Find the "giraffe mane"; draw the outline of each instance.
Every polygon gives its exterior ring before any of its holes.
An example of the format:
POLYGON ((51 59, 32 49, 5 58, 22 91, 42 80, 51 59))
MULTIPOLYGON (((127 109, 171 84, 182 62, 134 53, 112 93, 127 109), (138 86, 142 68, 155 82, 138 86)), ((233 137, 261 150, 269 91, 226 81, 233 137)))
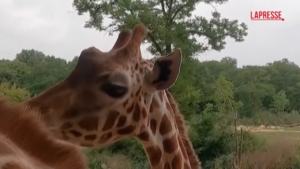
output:
MULTIPOLYGON (((187 154, 189 158, 190 164, 192 168, 199 168, 199 167, 201 164, 194 150, 191 142, 188 137, 188 132, 185 121, 184 117, 180 112, 178 105, 172 94, 167 90, 165 90, 168 100, 172 109, 172 112, 175 118, 175 121, 177 125, 179 132, 181 138, 183 142, 183 144, 187 152, 187 154)), ((152 59, 148 59, 145 61, 149 64, 150 62, 150 68, 151 66, 152 68, 156 58, 150 58, 152 59)))
MULTIPOLYGON (((84 158, 80 151, 75 146, 55 140, 56 139, 52 138, 50 133, 35 112, 29 111, 25 106, 21 105, 15 105, 6 100, 0 98, 0 136, 8 139, 12 143, 17 146, 19 150, 23 152, 30 157, 40 160, 40 162, 49 166, 54 166, 58 168, 61 168, 69 166, 73 166, 73 168, 80 169, 76 167, 82 166, 80 168, 87 168, 85 162, 84 158)), ((2 143, 5 143, 5 139, 1 139, 2 143)))
POLYGON ((175 121, 177 125, 181 139, 182 139, 183 143, 188 155, 191 167, 194 168, 199 168, 200 164, 199 160, 194 150, 191 142, 188 137, 188 132, 185 121, 183 116, 180 112, 178 105, 175 100, 171 93, 167 90, 166 91, 167 97, 172 109, 172 112, 175 118, 175 121))

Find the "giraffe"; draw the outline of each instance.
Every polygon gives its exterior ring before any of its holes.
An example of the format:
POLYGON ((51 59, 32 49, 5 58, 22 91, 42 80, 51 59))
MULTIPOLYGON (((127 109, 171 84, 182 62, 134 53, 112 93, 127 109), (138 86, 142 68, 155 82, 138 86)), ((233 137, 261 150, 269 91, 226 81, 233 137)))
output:
POLYGON ((0 101, 0 169, 65 169, 69 168, 76 169, 88 169, 86 161, 79 148, 71 144, 55 139, 44 124, 39 117, 39 115, 29 111, 22 105, 13 105, 9 102, 1 98, 0 101))
POLYGON ((82 51, 79 57, 78 62, 74 69, 67 78, 24 103, 31 109, 38 109, 49 128, 56 137, 71 143, 85 147, 102 147, 113 143, 126 137, 133 137, 140 141, 147 155, 151 168, 156 169, 197 169, 201 168, 200 162, 187 135, 184 117, 180 113, 176 101, 168 90, 176 81, 180 71, 181 61, 181 49, 174 50, 171 54, 155 59, 154 63, 148 60, 144 60, 141 55, 140 46, 147 34, 147 28, 142 24, 137 24, 133 30, 125 30, 121 31, 114 45, 110 51, 106 52, 102 52, 93 46, 82 51))

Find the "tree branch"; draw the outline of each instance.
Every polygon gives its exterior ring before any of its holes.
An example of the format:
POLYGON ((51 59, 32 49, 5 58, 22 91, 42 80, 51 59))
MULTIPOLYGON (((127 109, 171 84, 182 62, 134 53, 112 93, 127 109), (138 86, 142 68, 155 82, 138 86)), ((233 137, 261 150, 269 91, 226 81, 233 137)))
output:
POLYGON ((188 3, 187 3, 183 5, 178 8, 175 12, 170 21, 173 22, 173 21, 182 9, 188 5, 188 3))
POLYGON ((148 32, 147 34, 154 45, 154 46, 160 54, 161 55, 163 55, 163 52, 159 45, 156 41, 152 34, 148 32))
MULTIPOLYGON (((172 13, 173 1, 174 0, 170 0, 169 8, 168 13, 168 19, 172 18, 171 17, 172 13)), ((170 20, 170 21, 171 21, 172 20, 170 20)))
POLYGON ((165 0, 160 0, 161 5, 163 14, 166 18, 167 16, 167 14, 165 10, 165 6, 163 1, 165 0))

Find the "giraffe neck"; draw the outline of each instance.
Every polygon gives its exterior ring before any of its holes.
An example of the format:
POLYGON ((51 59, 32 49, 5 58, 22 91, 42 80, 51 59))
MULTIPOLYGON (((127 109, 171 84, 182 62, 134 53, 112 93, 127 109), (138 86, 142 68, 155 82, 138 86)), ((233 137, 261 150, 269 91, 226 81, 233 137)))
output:
POLYGON ((144 130, 141 130, 140 134, 135 137, 141 142, 146 153, 152 169, 157 169, 165 168, 192 169, 188 160, 188 156, 175 121, 173 114, 169 108, 169 104, 164 91, 161 92, 156 92, 151 99, 151 103, 149 106, 149 116, 148 123, 144 130))
MULTIPOLYGON (((38 160, 39 162, 46 166, 55 167, 58 169, 65 168, 69 168, 70 166, 74 166, 77 168, 86 168, 85 159, 77 148, 67 143, 58 141, 52 137, 46 128, 37 116, 30 111, 26 111, 25 107, 18 105, 10 105, 9 102, 2 99, 0 99, 0 149, 0 163, 6 155, 20 156, 22 154, 21 156, 26 156, 26 158, 38 160), (4 146, 6 150, 3 149, 4 146), (3 138, 7 138, 6 140, 3 138)), ((16 165, 13 163, 8 163, 4 163, 5 164, 16 165)))

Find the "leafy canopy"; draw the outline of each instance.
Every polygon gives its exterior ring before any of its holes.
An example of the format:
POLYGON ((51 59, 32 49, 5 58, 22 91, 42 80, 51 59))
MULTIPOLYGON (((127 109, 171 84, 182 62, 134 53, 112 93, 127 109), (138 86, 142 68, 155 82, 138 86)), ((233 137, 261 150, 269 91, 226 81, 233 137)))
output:
POLYGON ((198 53, 204 52, 211 49, 219 51, 225 48, 226 43, 224 38, 230 37, 239 42, 243 41, 245 36, 247 35, 247 25, 244 23, 239 23, 238 20, 230 20, 226 18, 222 18, 220 13, 216 11, 212 12, 212 19, 207 19, 198 15, 193 15, 199 3, 212 4, 224 4, 229 0, 146 0, 91 0, 74 0, 73 5, 80 16, 88 12, 90 18, 85 25, 86 28, 93 28, 101 31, 105 31, 110 33, 117 32, 125 28, 133 28, 136 23, 144 23, 150 31, 145 42, 150 44, 148 49, 152 54, 159 55, 164 55, 172 52, 172 48, 181 48, 185 56, 193 56, 198 53), (202 39, 206 39, 206 43, 199 40, 202 39))

